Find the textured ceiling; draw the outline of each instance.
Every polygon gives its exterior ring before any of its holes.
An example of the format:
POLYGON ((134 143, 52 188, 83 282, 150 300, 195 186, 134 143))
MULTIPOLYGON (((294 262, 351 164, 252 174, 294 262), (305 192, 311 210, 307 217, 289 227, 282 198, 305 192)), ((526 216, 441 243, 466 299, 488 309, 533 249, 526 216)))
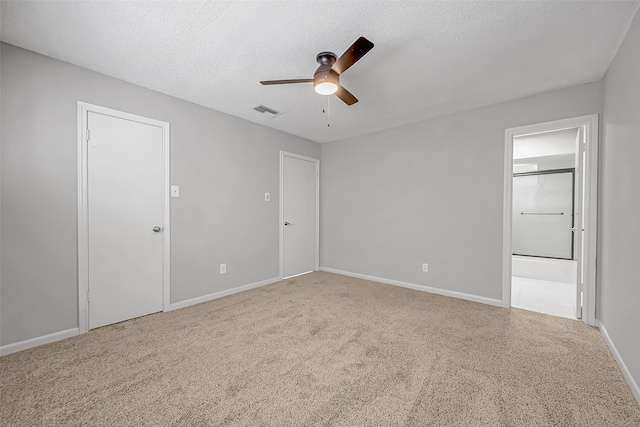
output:
POLYGON ((261 124, 320 142, 325 142, 577 84, 598 80, 604 75, 640 3, 636 2, 543 2, 500 2, 310 1, 208 2, 2 1, 1 39, 6 42, 261 124), (317 95, 310 84, 261 87, 259 80, 291 78, 311 78, 316 68, 315 54, 326 50, 341 54, 361 35, 375 43, 374 49, 342 76, 341 83, 361 101, 349 108, 336 98, 317 95), (285 113, 274 118, 259 114, 251 108, 262 104, 285 113), (329 128, 323 110, 329 101, 329 128))

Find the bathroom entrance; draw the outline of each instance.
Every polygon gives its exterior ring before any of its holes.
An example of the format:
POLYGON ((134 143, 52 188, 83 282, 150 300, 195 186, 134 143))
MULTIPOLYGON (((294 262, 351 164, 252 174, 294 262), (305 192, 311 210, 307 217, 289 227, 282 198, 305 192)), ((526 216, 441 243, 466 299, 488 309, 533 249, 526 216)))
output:
POLYGON ((577 225, 584 221, 576 216, 583 212, 575 209, 580 194, 576 194, 576 188, 581 186, 582 177, 575 174, 583 169, 575 163, 583 161, 579 152, 579 129, 575 128, 515 137, 513 143, 513 155, 512 252, 512 283, 511 306, 573 319, 577 318, 577 261, 581 251, 577 249, 578 232, 577 225))
POLYGON ((503 305, 574 319, 583 318, 589 324, 594 314, 592 303, 595 257, 595 187, 594 138, 597 134, 597 117, 587 117, 507 130, 507 142, 509 177, 505 169, 505 222, 505 270, 505 285, 503 289, 503 305), (588 311, 583 317, 583 308, 588 311))

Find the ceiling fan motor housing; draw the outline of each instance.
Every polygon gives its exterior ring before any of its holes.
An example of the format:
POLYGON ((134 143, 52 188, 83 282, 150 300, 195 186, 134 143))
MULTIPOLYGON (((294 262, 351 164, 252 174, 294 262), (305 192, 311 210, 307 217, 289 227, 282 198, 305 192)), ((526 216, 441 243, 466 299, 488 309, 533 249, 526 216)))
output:
POLYGON ((314 87, 322 83, 333 83, 337 86, 339 86, 339 74, 331 69, 331 68, 336 61, 337 57, 334 53, 330 52, 322 52, 317 55, 316 60, 320 65, 314 74, 313 83, 314 87))
POLYGON ((334 71, 328 68, 324 70, 317 70, 314 76, 313 83, 314 87, 322 83, 333 83, 337 86, 339 86, 339 75, 334 71))

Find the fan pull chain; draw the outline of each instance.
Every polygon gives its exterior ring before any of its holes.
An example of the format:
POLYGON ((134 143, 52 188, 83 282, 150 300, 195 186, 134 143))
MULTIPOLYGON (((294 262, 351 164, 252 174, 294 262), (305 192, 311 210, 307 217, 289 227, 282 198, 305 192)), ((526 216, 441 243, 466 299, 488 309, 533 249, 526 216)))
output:
POLYGON ((327 114, 327 127, 330 127, 330 122, 329 109, 329 105, 330 101, 329 100, 330 96, 327 96, 327 114))
POLYGON ((330 127, 329 107, 329 100, 330 96, 326 96, 327 101, 327 105, 325 109, 323 106, 322 113, 327 115, 327 127, 330 127))

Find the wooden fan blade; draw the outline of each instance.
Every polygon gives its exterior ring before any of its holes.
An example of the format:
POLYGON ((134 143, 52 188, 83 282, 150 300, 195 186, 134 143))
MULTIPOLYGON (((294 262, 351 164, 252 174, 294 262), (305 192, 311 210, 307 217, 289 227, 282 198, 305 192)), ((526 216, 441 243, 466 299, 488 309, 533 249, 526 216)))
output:
POLYGON ((375 46, 373 43, 364 37, 360 37, 336 62, 332 67, 332 69, 339 74, 341 74, 353 65, 375 46))
POLYGON ((358 99, 342 86, 339 86, 338 90, 336 91, 335 95, 340 99, 346 104, 350 106, 358 102, 358 99))
POLYGON ((277 80, 261 81, 259 82, 263 85, 275 85, 284 84, 303 83, 307 83, 311 82, 311 83, 315 80, 311 79, 290 79, 288 80, 277 80))

